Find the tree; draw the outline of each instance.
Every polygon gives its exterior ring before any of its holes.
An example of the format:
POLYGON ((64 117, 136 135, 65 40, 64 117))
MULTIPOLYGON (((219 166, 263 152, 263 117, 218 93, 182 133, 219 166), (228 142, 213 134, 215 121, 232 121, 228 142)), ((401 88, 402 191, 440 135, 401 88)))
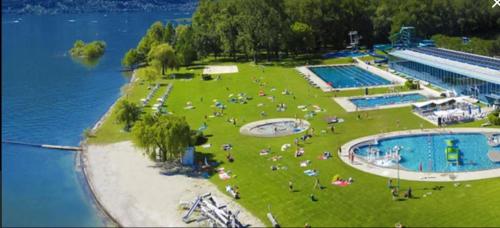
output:
POLYGON ((133 127, 132 132, 134 137, 133 140, 138 147, 145 149, 146 153, 150 159, 155 160, 158 154, 162 162, 180 159, 186 149, 191 143, 191 131, 189 126, 184 117, 180 117, 169 115, 154 115, 146 114, 143 119, 137 122, 133 127))
POLYGON ((130 102, 126 100, 123 100, 118 104, 116 113, 117 117, 117 121, 120 123, 125 123, 125 130, 128 131, 130 130, 136 120, 137 121, 139 118, 141 113, 141 109, 139 106, 132 102, 130 102))
POLYGON ((311 27, 308 25, 304 23, 298 22, 296 22, 292 24, 291 28, 292 36, 290 37, 291 41, 290 47, 294 47, 293 48, 295 52, 296 53, 300 51, 305 52, 309 52, 314 46, 314 38, 311 27))
POLYGON ((143 61, 141 59, 139 54, 136 49, 132 48, 126 53, 122 61, 122 65, 126 67, 130 67, 133 68, 143 61))
POLYGON ((148 54, 148 58, 153 64, 161 67, 161 71, 162 75, 165 75, 165 69, 168 68, 173 69, 178 67, 178 64, 174 50, 169 44, 164 43, 156 46, 152 48, 148 54))
POLYGON ((235 60, 236 56, 237 48, 237 39, 239 31, 238 30, 239 26, 238 25, 237 15, 239 14, 237 4, 233 1, 221 1, 220 4, 220 12, 217 16, 216 30, 220 37, 222 50, 235 60))
POLYGON ((181 25, 176 27, 176 32, 175 47, 177 58, 180 64, 186 66, 191 64, 197 58, 197 54, 195 49, 193 45, 194 41, 192 26, 181 25))
POLYGON ((213 53, 216 59, 221 50, 221 43, 219 35, 216 31, 216 25, 218 22, 216 18, 219 12, 219 1, 201 0, 198 5, 197 9, 192 17, 192 26, 194 30, 194 46, 195 46, 199 56, 206 56, 213 53))
POLYGON ((164 34, 164 39, 163 41, 171 45, 173 45, 176 34, 176 30, 174 28, 173 24, 170 22, 168 22, 165 29, 164 34))
POLYGON ((158 75, 156 71, 149 68, 147 68, 143 70, 143 75, 145 80, 151 85, 158 79, 158 75))

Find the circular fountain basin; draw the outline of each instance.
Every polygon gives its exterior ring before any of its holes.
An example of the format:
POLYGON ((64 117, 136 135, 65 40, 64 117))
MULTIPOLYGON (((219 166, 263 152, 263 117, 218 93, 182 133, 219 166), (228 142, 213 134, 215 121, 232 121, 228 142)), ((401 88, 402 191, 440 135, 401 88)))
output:
POLYGON ((275 119, 269 119, 258 121, 252 122, 245 125, 240 128, 240 133, 244 135, 254 136, 259 137, 276 137, 285 136, 289 135, 296 134, 306 131, 310 127, 310 123, 306 120, 291 118, 277 118, 275 119))

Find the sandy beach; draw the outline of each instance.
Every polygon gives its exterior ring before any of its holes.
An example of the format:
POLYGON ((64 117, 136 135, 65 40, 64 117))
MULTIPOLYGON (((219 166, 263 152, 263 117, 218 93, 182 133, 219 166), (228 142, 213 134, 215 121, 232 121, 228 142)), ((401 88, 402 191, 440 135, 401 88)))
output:
POLYGON ((90 181, 97 199, 113 218, 117 220, 122 226, 129 227, 147 226, 155 227, 203 226, 207 224, 199 224, 195 223, 187 224, 182 221, 182 217, 186 211, 180 210, 178 205, 182 201, 192 201, 198 195, 210 192, 222 202, 226 203, 232 211, 240 211, 239 220, 244 224, 260 227, 264 226, 262 222, 237 204, 234 199, 219 192, 215 185, 204 179, 188 177, 184 175, 165 176, 159 173, 160 169, 155 167, 154 163, 142 155, 140 149, 134 147, 131 141, 126 141, 107 145, 89 145, 86 154, 86 164, 87 177, 90 181))

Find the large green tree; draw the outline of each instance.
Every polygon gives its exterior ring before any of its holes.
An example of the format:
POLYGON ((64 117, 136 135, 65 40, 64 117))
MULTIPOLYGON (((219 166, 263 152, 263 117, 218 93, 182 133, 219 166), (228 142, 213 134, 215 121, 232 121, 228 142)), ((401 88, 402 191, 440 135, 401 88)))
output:
POLYGON ((185 118, 171 115, 154 115, 146 114, 143 118, 135 124, 132 130, 134 137, 133 139, 136 145, 144 149, 149 158, 155 161, 158 155, 161 162, 180 159, 186 149, 191 143, 191 130, 185 118))
POLYGON ((291 25, 291 33, 292 31, 290 38, 290 46, 296 54, 300 52, 310 52, 313 47, 314 47, 314 36, 312 30, 312 28, 308 25, 304 23, 298 22, 296 22, 291 25))
POLYGON ((197 57, 196 49, 193 45, 194 41, 194 37, 193 30, 191 26, 184 25, 176 26, 175 49, 177 57, 180 64, 186 66, 191 64, 197 57))
POLYGON ((140 56, 140 55, 135 48, 131 48, 133 49, 129 49, 122 60, 122 65, 126 67, 130 67, 132 68, 136 66, 141 63, 142 59, 140 56))
POLYGON ((174 49, 168 44, 167 43, 163 43, 153 47, 148 54, 148 58, 150 62, 154 65, 159 66, 161 69, 161 74, 165 76, 165 69, 168 68, 173 69, 178 67, 178 63, 174 49))
POLYGON ((175 39, 176 33, 176 31, 172 23, 170 22, 169 21, 165 27, 164 35, 163 38, 164 42, 169 43, 171 45, 173 45, 175 39))
POLYGON ((116 113, 118 122, 121 123, 125 123, 125 125, 124 130, 129 131, 132 126, 133 126, 134 122, 138 120, 140 116, 141 112, 141 108, 136 104, 127 100, 123 100, 118 104, 116 113))

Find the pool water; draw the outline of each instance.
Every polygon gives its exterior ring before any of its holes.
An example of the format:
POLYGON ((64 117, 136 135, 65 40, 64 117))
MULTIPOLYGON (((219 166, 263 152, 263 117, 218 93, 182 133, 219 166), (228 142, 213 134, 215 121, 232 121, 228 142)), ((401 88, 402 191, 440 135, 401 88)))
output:
POLYGON ((283 121, 279 122, 269 123, 261 125, 260 125, 250 129, 250 133, 251 132, 255 134, 268 135, 276 135, 291 134, 301 132, 308 128, 308 125, 297 123, 294 121, 283 121))
POLYGON ((391 82, 381 77, 364 70, 363 69, 353 65, 346 65, 344 66, 313 67, 309 68, 312 71, 317 75, 323 80, 328 83, 334 88, 349 88, 371 86, 378 86, 391 84, 391 82))
POLYGON ((400 152, 401 156, 400 165, 405 169, 412 171, 419 171, 419 165, 422 164, 423 171, 438 172, 478 171, 487 169, 500 168, 500 162, 495 163, 489 160, 486 154, 490 151, 500 151, 500 146, 494 147, 489 146, 485 135, 478 133, 469 133, 451 134, 436 134, 424 135, 406 136, 384 139, 379 140, 377 145, 367 145, 359 147, 356 151, 357 155, 368 157, 369 151, 375 148, 379 150, 379 157, 383 157, 392 149, 396 146, 401 147, 400 152), (460 152, 459 165, 449 163, 446 159, 445 149, 447 148, 446 140, 453 140, 460 152))
POLYGON ((428 98, 421 94, 417 93, 413 93, 409 94, 405 94, 389 95, 370 97, 364 98, 356 98, 350 99, 351 102, 355 104, 358 108, 368 108, 382 106, 387 105, 402 104, 418 102, 428 100, 426 99, 428 98))
POLYGON ((364 53, 359 52, 355 51, 341 50, 343 51, 339 51, 327 53, 323 55, 323 58, 336 58, 353 57, 357 57, 366 56, 366 54, 364 53))

